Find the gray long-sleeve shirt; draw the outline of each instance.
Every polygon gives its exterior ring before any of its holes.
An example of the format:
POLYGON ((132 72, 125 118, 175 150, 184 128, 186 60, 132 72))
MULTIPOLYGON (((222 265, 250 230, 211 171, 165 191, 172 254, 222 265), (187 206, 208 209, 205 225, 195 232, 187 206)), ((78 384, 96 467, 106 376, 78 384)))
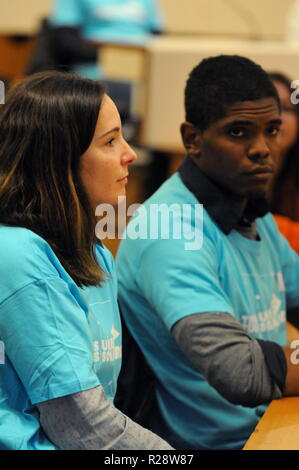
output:
POLYGON ((232 403, 253 407, 282 396, 282 392, 274 380, 267 363, 260 343, 249 335, 239 322, 234 319, 230 314, 222 312, 213 312, 190 315, 177 322, 172 329, 172 333, 179 347, 193 364, 205 377, 208 382, 225 398, 232 403))
POLYGON ((50 440, 62 450, 169 450, 173 449, 168 443, 150 431, 137 424, 117 410, 114 406, 107 401, 102 386, 94 388, 77 393, 43 402, 37 405, 40 413, 40 421, 43 429, 50 440))

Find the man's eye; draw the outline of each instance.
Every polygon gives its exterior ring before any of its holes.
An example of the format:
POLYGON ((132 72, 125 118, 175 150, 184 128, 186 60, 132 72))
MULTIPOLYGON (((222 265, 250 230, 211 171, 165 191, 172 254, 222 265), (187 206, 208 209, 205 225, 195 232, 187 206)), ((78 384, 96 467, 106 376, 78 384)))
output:
POLYGON ((274 126, 268 129, 268 133, 273 136, 275 136, 280 132, 280 128, 276 126, 274 126))
POLYGON ((229 135, 231 135, 233 137, 242 137, 246 134, 245 133, 244 129, 241 129, 237 128, 235 129, 230 129, 229 131, 229 135))

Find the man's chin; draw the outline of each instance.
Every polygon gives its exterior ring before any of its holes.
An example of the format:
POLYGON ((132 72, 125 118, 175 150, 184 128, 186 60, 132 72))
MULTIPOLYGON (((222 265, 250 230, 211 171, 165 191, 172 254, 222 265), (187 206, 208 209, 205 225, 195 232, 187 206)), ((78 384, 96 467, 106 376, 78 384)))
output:
POLYGON ((266 198, 267 196, 267 188, 264 187, 264 188, 257 189, 249 191, 247 195, 247 197, 251 199, 254 198, 266 198))

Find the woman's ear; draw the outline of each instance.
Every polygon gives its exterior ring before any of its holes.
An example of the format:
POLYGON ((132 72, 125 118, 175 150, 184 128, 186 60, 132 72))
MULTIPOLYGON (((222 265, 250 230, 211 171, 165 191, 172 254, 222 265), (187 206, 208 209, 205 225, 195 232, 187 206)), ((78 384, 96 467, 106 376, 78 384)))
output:
POLYGON ((200 153, 201 133, 200 131, 196 126, 189 122, 186 121, 181 124, 181 134, 184 145, 189 155, 197 155, 197 157, 200 153))

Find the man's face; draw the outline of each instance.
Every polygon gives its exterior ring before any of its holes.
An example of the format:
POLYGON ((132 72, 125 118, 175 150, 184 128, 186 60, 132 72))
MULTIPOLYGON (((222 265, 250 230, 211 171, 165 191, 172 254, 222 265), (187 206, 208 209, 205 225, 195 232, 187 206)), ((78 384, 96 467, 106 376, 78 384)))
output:
MULTIPOLYGON (((200 169, 216 183, 229 191, 240 199, 245 200, 250 197, 260 197, 266 194, 268 185, 275 167, 275 162, 279 155, 279 130, 281 121, 278 105, 274 98, 267 98, 255 101, 237 102, 227 108, 226 116, 211 124, 206 130, 198 134, 198 152, 195 160, 200 169)), ((197 153, 194 148, 193 155, 197 153)))

